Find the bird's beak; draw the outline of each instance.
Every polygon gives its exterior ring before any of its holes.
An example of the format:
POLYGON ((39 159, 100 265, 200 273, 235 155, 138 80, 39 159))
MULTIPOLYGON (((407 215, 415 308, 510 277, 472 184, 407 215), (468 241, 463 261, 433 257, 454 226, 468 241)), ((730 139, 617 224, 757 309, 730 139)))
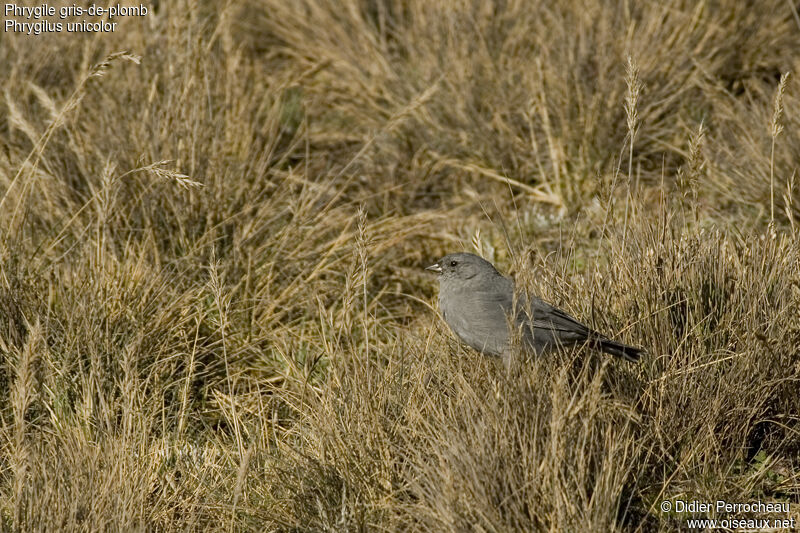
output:
POLYGON ((440 274, 442 273, 442 269, 438 263, 433 264, 433 265, 426 267, 426 270, 429 270, 440 274))

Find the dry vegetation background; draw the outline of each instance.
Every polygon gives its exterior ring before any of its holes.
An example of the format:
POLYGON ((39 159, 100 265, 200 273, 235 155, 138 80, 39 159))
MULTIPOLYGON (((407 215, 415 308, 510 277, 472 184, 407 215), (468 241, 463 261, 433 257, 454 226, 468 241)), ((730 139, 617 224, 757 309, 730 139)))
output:
POLYGON ((791 1, 542 1, 346 0, 193 2, 177 0, 161 3, 142 19, 124 19, 114 34, 0 35, 0 524, 5 530, 540 531, 672 531, 685 527, 686 515, 660 512, 663 499, 792 502, 791 515, 800 521, 800 189, 795 180, 800 154, 800 92, 797 73, 800 60, 800 19, 791 1), (435 313, 435 278, 421 269, 447 251, 477 250, 535 292, 647 353, 638 367, 577 350, 524 364, 510 373, 456 343, 435 313))

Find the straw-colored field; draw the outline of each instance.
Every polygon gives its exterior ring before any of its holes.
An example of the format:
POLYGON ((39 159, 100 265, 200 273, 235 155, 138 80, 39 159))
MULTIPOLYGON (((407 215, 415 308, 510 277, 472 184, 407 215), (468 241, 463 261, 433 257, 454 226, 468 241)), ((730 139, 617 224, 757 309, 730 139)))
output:
POLYGON ((688 518, 800 520, 800 60, 800 18, 791 0, 703 1, 240 0, 227 2, 172 0, 149 5, 146 17, 118 17, 115 32, 0 35, 0 531, 673 531, 689 529, 688 518), (423 269, 448 251, 476 251, 532 291, 614 338, 647 350, 638 366, 578 349, 523 362, 512 371, 458 344, 436 311, 436 277, 423 269), (716 511, 718 502, 788 504, 789 511, 716 511), (713 510, 689 514, 679 502, 713 503, 713 510))

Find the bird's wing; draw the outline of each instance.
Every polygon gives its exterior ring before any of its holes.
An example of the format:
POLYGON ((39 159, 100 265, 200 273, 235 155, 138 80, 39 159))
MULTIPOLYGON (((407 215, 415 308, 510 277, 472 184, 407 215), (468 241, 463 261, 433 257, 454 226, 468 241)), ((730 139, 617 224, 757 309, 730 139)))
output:
POLYGON ((526 320, 535 329, 544 329, 559 334, 570 334, 584 338, 595 334, 591 329, 562 310, 538 298, 534 297, 527 299, 520 297, 517 303, 516 320, 518 324, 526 320))

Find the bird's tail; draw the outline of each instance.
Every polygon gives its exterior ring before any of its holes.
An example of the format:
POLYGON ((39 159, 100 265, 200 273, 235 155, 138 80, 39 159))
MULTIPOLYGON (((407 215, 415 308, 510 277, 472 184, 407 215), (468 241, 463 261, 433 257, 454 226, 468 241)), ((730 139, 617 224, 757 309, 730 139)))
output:
POLYGON ((638 362, 642 353, 641 349, 605 338, 601 338, 596 341, 596 347, 602 351, 611 355, 622 358, 630 362, 638 362))

